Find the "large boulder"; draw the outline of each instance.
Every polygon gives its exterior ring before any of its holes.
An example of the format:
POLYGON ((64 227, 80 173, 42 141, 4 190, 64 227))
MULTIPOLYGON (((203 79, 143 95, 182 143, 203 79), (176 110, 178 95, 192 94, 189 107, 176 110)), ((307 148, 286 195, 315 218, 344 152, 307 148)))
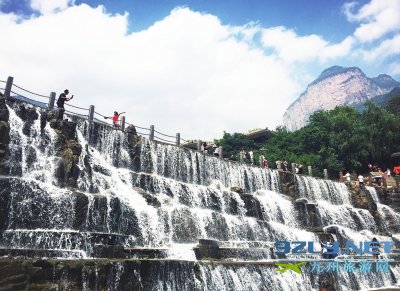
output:
POLYGON ((74 140, 68 140, 62 145, 61 158, 62 158, 59 162, 57 166, 56 172, 56 176, 62 187, 63 186, 68 186, 75 187, 76 185, 79 174, 79 166, 78 168, 79 157, 82 151, 82 147, 79 143, 74 140))

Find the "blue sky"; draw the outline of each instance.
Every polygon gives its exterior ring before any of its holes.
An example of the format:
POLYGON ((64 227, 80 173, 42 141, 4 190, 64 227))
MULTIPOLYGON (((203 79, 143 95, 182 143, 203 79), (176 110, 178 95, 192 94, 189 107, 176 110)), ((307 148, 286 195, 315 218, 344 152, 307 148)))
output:
MULTIPOLYGON (((166 17, 173 8, 180 6, 188 7, 196 11, 205 12, 217 15, 224 24, 237 25, 243 25, 250 22, 256 22, 265 27, 280 26, 292 27, 300 34, 307 34, 314 33, 323 35, 331 40, 338 41, 345 36, 351 33, 355 26, 346 22, 346 18, 342 11, 342 7, 345 1, 295 0, 297 1, 283 0, 209 0, 185 1, 153 0, 142 1, 130 0, 85 1, 77 0, 75 4, 86 3, 93 7, 95 7, 100 4, 104 5, 110 13, 120 13, 124 11, 128 11, 130 16, 129 23, 129 27, 131 31, 136 31, 144 29, 150 26, 156 21, 166 17)), ((359 5, 365 4, 369 1, 358 1, 359 5)))
POLYGON ((83 108, 95 103, 97 112, 126 111, 129 122, 145 127, 152 124, 161 131, 173 135, 178 132, 186 139, 209 139, 222 137, 223 131, 242 132, 256 128, 274 128, 282 123, 282 117, 286 109, 324 69, 334 65, 360 67, 370 78, 385 72, 400 81, 400 0, 327 1, 313 0, 246 0, 160 1, 110 0, 103 1, 59 0, 0 0, 0 33, 11 45, 1 45, 0 50, 1 65, 0 80, 13 76, 16 83, 39 93, 50 91, 60 92, 67 87, 75 94, 74 104, 83 108))

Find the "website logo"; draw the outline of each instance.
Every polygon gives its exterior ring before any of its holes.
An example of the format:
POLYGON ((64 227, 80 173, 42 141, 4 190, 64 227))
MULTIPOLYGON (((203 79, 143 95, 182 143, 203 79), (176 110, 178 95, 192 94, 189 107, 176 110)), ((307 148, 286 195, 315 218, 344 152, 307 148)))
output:
POLYGON ((299 262, 301 263, 293 264, 287 263, 289 264, 283 263, 276 263, 275 266, 277 266, 277 271, 281 273, 284 273, 285 271, 292 270, 297 273, 300 274, 302 273, 300 266, 306 264, 306 262, 299 262))

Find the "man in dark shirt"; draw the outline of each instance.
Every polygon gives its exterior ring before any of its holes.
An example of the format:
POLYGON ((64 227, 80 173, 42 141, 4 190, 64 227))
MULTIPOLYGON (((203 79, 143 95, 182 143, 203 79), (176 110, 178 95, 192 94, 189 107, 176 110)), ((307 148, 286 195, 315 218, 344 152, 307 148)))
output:
POLYGON ((68 101, 72 99, 73 98, 73 94, 69 99, 67 96, 69 94, 69 90, 65 88, 64 93, 61 93, 57 101, 57 105, 59 109, 60 108, 64 109, 64 105, 65 101, 68 101))

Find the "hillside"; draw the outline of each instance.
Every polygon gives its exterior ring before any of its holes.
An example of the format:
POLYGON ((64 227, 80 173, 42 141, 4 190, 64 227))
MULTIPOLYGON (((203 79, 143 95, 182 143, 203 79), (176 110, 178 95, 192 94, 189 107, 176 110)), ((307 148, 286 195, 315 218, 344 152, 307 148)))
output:
POLYGON ((284 125, 290 130, 296 130, 304 126, 307 122, 310 115, 316 111, 321 110, 330 110, 339 105, 345 105, 362 104, 368 100, 370 100, 377 96, 381 96, 388 93, 394 88, 400 86, 400 82, 398 82, 388 75, 382 74, 376 77, 372 78, 367 77, 358 67, 345 67, 335 66, 327 69, 322 72, 319 77, 308 85, 306 90, 300 95, 298 99, 289 106, 284 114, 284 125))

